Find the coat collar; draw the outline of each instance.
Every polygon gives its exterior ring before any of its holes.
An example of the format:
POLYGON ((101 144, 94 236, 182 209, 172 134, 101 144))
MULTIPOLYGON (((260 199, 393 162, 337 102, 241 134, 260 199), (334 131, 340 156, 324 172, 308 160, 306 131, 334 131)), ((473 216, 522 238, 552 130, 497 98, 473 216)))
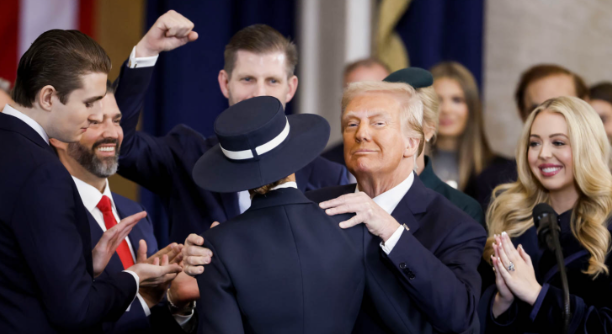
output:
POLYGON ((423 171, 418 176, 419 178, 426 187, 432 189, 436 189, 445 183, 434 173, 432 166, 431 160, 428 156, 424 156, 425 165, 423 171))
POLYGON ((392 216, 401 224, 406 224, 412 233, 416 232, 420 227, 420 223, 414 216, 425 213, 432 198, 431 191, 426 188, 422 181, 417 177, 415 177, 412 186, 392 213, 392 216))
POLYGON ((31 141, 35 144, 48 151, 56 155, 55 151, 51 147, 41 136, 38 132, 37 132, 31 127, 23 121, 16 117, 4 114, 0 112, 0 130, 5 130, 17 133, 25 137, 31 141))
POLYGON ((264 195, 257 195, 253 197, 251 207, 247 211, 255 210, 268 207, 286 205, 291 204, 312 203, 300 190, 293 188, 280 188, 282 189, 273 190, 264 195))

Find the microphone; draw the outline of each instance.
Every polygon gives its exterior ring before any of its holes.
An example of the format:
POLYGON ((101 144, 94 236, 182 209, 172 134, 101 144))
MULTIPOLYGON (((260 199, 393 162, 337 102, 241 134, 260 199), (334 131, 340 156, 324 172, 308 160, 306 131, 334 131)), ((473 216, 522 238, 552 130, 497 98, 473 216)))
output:
POLYGON ((532 213, 534 225, 537 229, 538 239, 540 245, 546 245, 547 248, 555 253, 555 255, 561 279, 564 301, 563 313, 564 323, 563 333, 568 333, 571 315, 570 306, 570 297, 567 277, 562 250, 559 239, 559 234, 560 228, 558 224, 558 218, 556 213, 551 206, 545 203, 540 203, 534 207, 532 213))

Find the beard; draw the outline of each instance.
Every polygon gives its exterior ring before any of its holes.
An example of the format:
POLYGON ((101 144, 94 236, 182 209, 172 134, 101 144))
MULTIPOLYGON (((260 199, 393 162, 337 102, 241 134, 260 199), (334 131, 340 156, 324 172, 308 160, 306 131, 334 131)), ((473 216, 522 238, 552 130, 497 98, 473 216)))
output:
POLYGON ((68 145, 67 154, 74 159, 88 171, 100 178, 107 178, 116 173, 118 168, 119 144, 116 139, 104 139, 95 143, 90 149, 82 145, 78 142, 69 143, 68 145), (103 144, 116 144, 114 156, 100 159, 96 154, 96 149, 103 144))

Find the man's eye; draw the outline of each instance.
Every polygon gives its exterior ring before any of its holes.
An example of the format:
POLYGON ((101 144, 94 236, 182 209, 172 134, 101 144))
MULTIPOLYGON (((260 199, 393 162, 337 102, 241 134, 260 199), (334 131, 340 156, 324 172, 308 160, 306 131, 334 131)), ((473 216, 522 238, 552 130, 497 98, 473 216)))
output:
POLYGON ((246 82, 248 82, 252 81, 252 78, 248 77, 241 79, 246 82))
POLYGON ((90 125, 97 125, 101 122, 95 120, 89 120, 90 125))
POLYGON ((94 104, 91 102, 87 102, 85 103, 86 107, 87 108, 92 108, 94 104))

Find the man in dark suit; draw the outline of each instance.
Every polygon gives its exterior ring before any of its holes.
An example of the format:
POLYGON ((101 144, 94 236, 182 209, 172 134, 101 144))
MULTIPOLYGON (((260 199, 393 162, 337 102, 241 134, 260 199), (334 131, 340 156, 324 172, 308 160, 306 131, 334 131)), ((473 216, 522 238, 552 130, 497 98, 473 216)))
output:
POLYGON ((201 157, 195 166, 193 176, 196 183, 206 189, 217 192, 232 192, 248 189, 253 201, 251 207, 244 213, 204 233, 205 245, 215 253, 206 271, 198 277, 198 285, 202 296, 198 303, 198 313, 202 321, 197 333, 237 334, 242 333, 297 333, 338 334, 351 332, 360 307, 365 279, 362 256, 345 233, 313 202, 309 200, 297 188, 295 172, 320 155, 329 138, 329 125, 321 116, 305 114, 285 116, 283 105, 275 97, 263 96, 244 100, 225 110, 215 121, 215 130, 220 142, 201 157))
POLYGON ((140 263, 130 266, 106 280, 95 280, 103 271, 115 250, 137 221, 145 216, 144 212, 126 218, 119 224, 107 231, 92 250, 87 214, 72 179, 49 145, 49 138, 56 138, 65 142, 77 142, 90 125, 90 119, 100 111, 100 100, 105 96, 107 75, 110 68, 110 60, 102 48, 92 39, 77 31, 50 30, 38 37, 20 60, 13 96, 14 105, 5 105, 0 116, 0 146, 5 153, 0 162, 0 294, 0 328, 3 333, 48 333, 72 331, 85 332, 100 332, 104 321, 113 321, 119 318, 134 299, 139 286, 157 286, 180 271, 181 267, 177 264, 162 266, 140 263))
MULTIPOLYGON (((216 136, 206 138, 185 125, 178 125, 164 137, 156 138, 136 130, 143 98, 152 72, 151 68, 134 67, 130 65, 122 68, 116 94, 117 102, 124 115, 121 124, 124 130, 125 138, 121 153, 119 174, 150 190, 161 198, 170 220, 170 241, 183 242, 190 233, 203 233, 214 221, 223 222, 245 211, 251 205, 248 192, 219 193, 201 189, 193 181, 191 175, 195 163, 199 157, 219 143, 216 136)), ((284 105, 294 97, 299 81, 293 73, 297 62, 297 52, 294 44, 272 28, 264 25, 254 25, 243 29, 233 36, 226 48, 224 69, 219 72, 219 82, 222 93, 227 97, 230 106, 247 98, 267 95, 276 97, 284 105)), ((346 168, 319 157, 296 173, 298 188, 303 191, 348 183, 346 168)), ((135 57, 148 57, 168 49, 160 36, 159 25, 155 24, 135 48, 135 57)), ((182 30, 190 31, 193 24, 182 30)))
MULTIPOLYGON (((92 243, 98 242, 105 231, 122 218, 144 210, 139 204, 117 194, 111 192, 107 178, 113 175, 117 170, 120 147, 123 140, 123 133, 119 124, 121 113, 115 101, 113 89, 109 82, 105 98, 101 100, 102 112, 90 117, 91 125, 78 142, 68 144, 55 139, 50 139, 50 143, 54 146, 61 161, 72 176, 88 214, 92 243)), ((155 288, 141 288, 131 305, 116 323, 104 323, 104 332, 109 333, 158 332, 164 333, 189 332, 196 328, 193 313, 194 306, 191 302, 198 298, 196 280, 181 272, 177 278, 155 288), (161 302, 171 281, 172 283, 167 298, 168 302, 161 302), (189 290, 189 284, 194 292, 191 296, 185 296, 180 293, 189 290)), ((106 279, 125 269, 125 261, 133 263, 140 257, 142 261, 153 262, 156 257, 163 261, 163 256, 167 256, 169 262, 181 262, 181 246, 172 244, 158 252, 158 246, 153 231, 153 225, 147 216, 139 224, 135 226, 119 247, 98 279, 106 279)))
POLYGON ((477 269, 487 235, 482 227, 440 194, 425 187, 414 171, 416 158, 423 146, 422 105, 413 88, 404 83, 377 83, 356 83, 345 91, 342 102, 342 125, 347 167, 357 179, 357 184, 319 190, 308 194, 309 198, 319 203, 329 216, 354 212, 353 218, 339 218, 341 228, 350 228, 357 225, 366 230, 364 240, 367 279, 365 301, 354 331, 361 333, 391 332, 396 333, 466 332, 477 327, 476 306, 480 292, 480 279, 477 269))

